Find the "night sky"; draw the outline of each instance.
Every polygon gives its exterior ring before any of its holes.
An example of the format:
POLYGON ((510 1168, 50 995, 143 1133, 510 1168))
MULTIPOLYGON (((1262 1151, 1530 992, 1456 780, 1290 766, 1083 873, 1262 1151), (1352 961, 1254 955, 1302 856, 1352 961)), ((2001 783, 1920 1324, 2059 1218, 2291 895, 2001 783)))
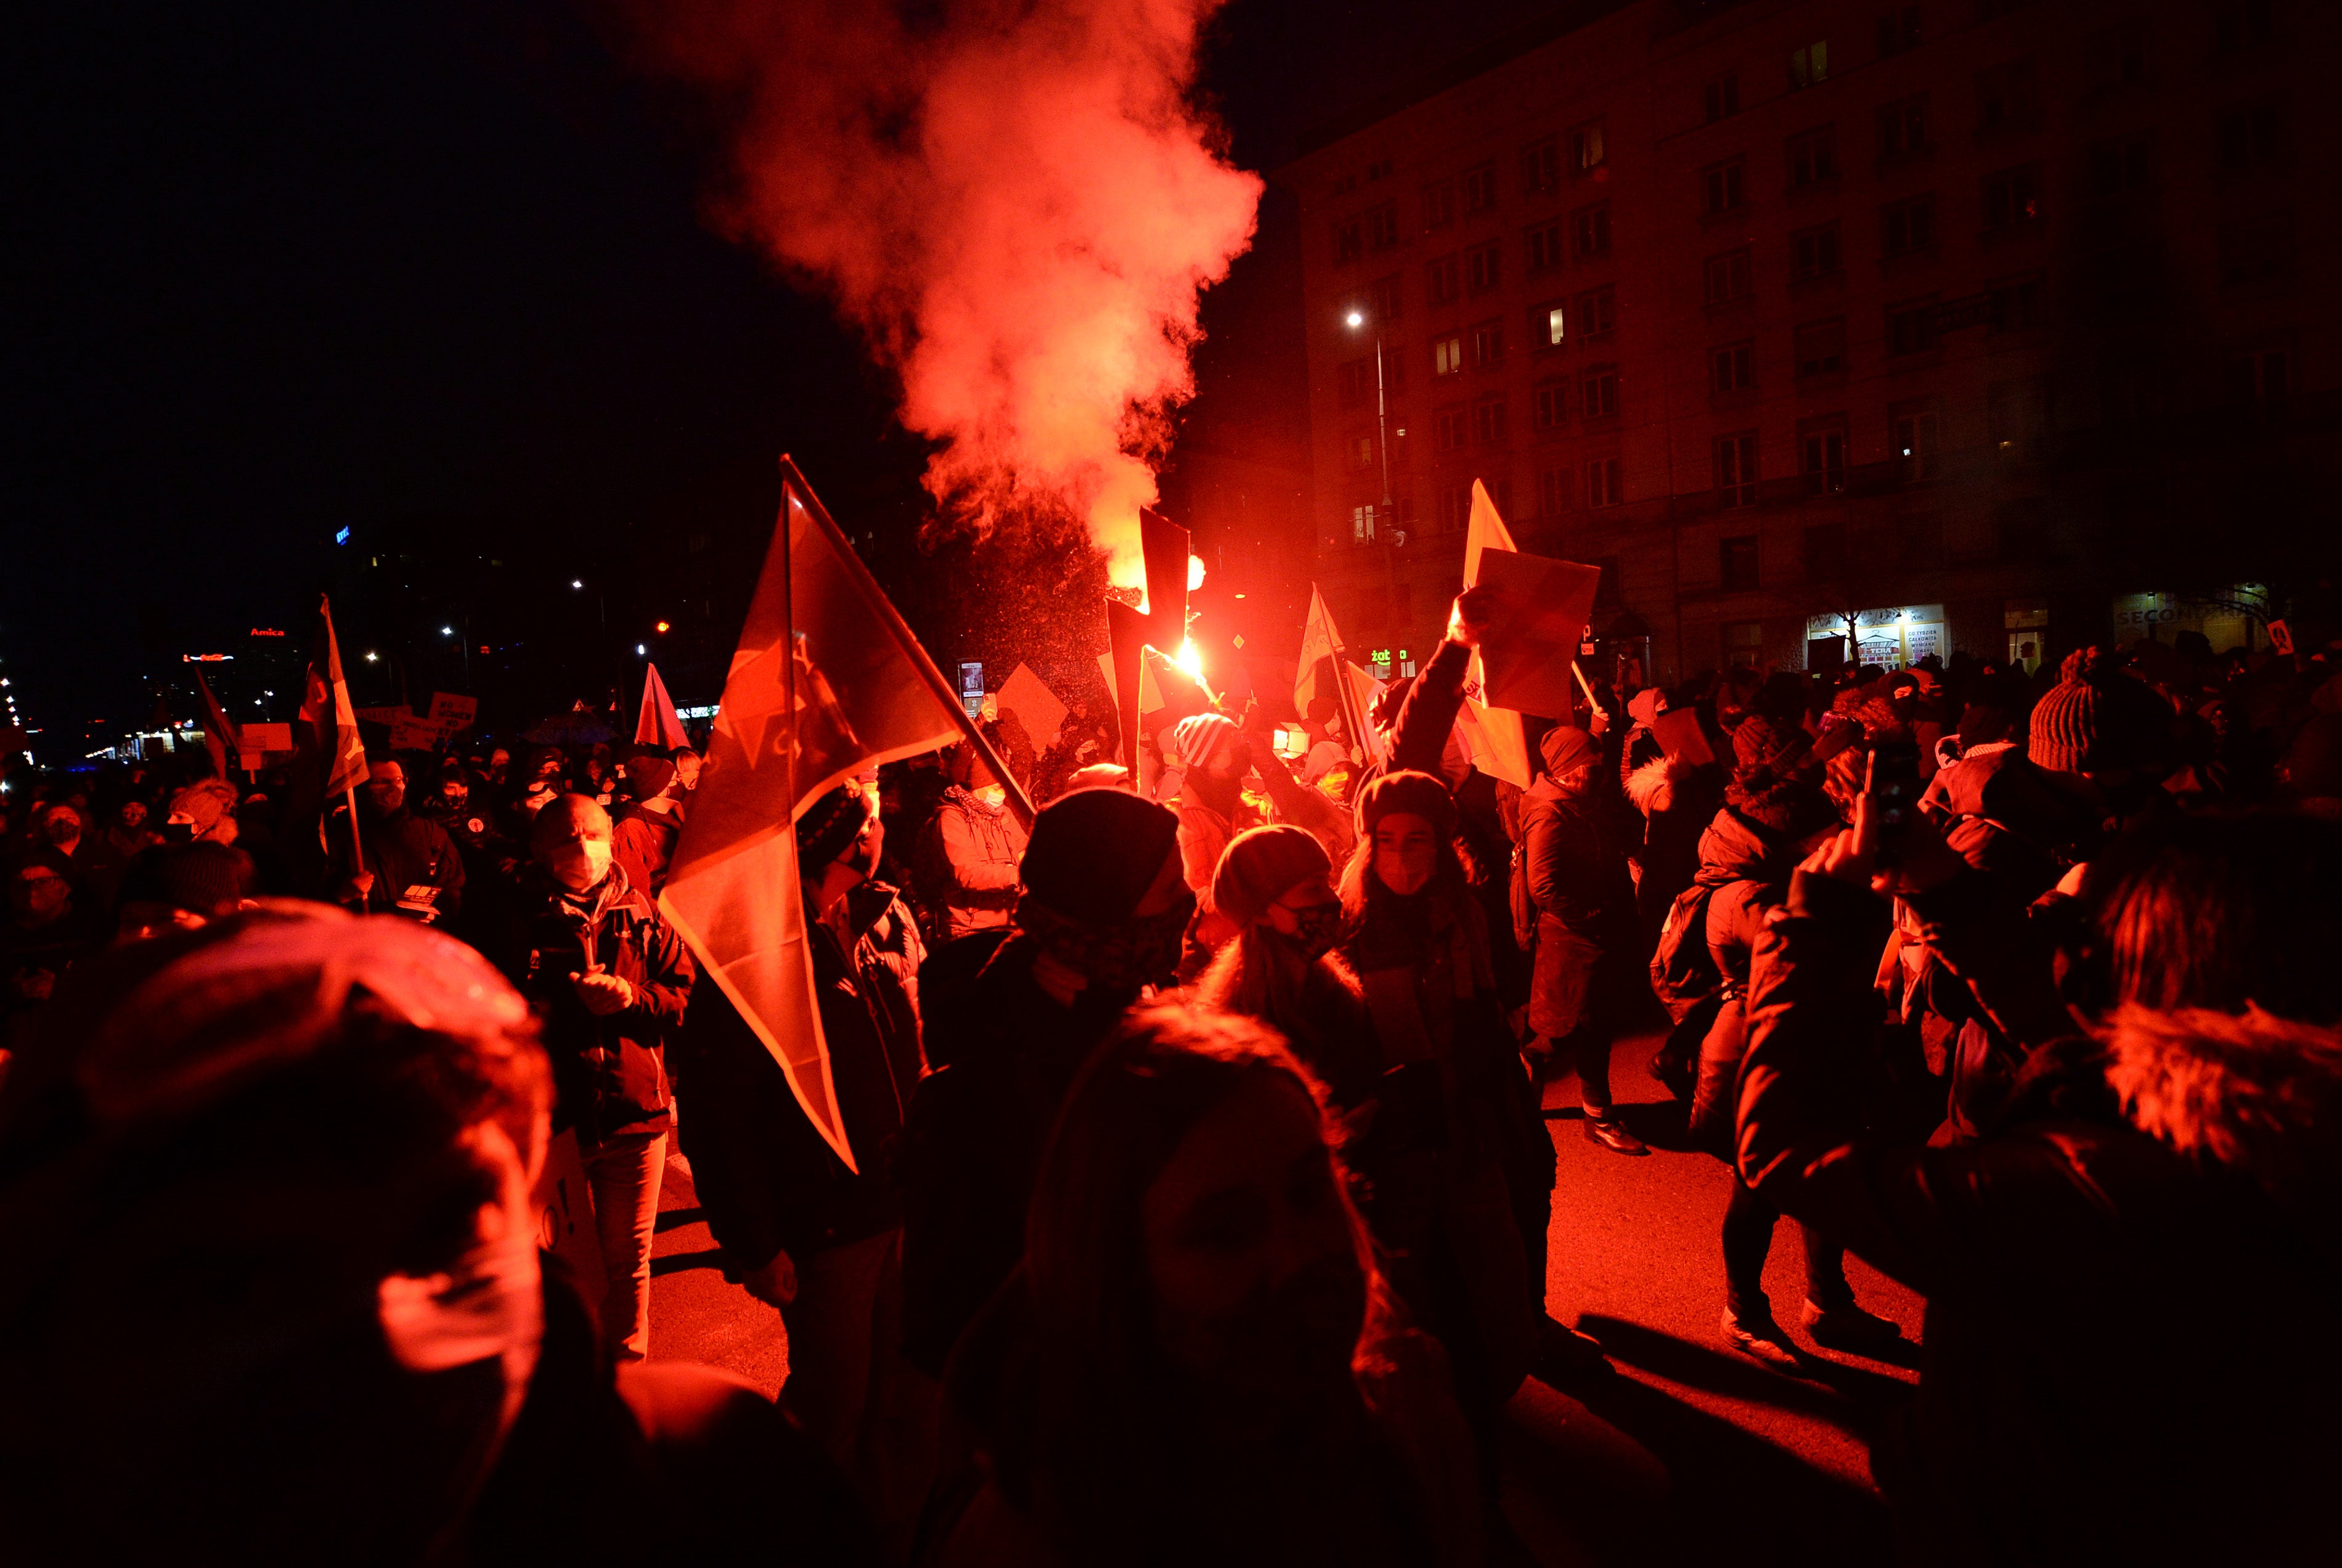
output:
MULTIPOLYGON (((46 762, 64 760, 89 721, 145 719, 158 660, 240 647, 254 624, 306 635, 340 526, 376 540, 477 529, 548 584, 585 566, 618 530, 721 529, 754 554, 769 526, 774 454, 788 449, 841 514, 858 497, 897 526, 915 526, 924 449, 892 424, 890 389, 826 308, 705 225, 700 205, 722 151, 703 108, 613 55, 593 6, 541 0, 406 0, 402 4, 76 5, 17 7, 5 27, 5 159, 12 179, 5 341, 6 569, 0 576, 0 655, 46 762)), ((1474 6, 1236 0, 1214 23, 1204 77, 1246 167, 1274 168, 1304 128, 1552 7, 1510 0, 1474 6)), ((1207 302, 1196 426, 1304 396, 1291 199, 1271 191, 1258 247, 1207 302)), ((396 628, 344 627, 345 638, 395 638, 396 628)))

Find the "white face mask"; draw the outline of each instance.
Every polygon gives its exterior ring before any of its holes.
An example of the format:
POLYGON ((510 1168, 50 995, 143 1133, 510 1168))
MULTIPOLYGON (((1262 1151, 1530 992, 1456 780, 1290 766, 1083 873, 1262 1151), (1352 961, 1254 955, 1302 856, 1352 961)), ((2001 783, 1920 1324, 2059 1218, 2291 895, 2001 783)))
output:
POLYGON ((548 870, 555 881, 574 892, 583 892, 598 885, 609 870, 612 857, 611 841, 602 838, 589 838, 568 841, 555 847, 549 857, 548 870))

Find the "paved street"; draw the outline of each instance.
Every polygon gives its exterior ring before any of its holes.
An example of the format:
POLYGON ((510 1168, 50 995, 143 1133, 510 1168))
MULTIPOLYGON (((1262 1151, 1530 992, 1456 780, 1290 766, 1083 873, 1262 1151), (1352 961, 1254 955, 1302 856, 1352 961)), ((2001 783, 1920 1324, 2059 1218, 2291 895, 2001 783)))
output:
MULTIPOLYGON (((1598 1336, 1624 1373, 1605 1388, 1566 1394, 1532 1381, 1515 1399, 1506 1459, 1507 1514, 1545 1568, 1586 1563, 1833 1563, 1884 1561, 1889 1554, 1886 1517, 1868 1480, 1865 1435, 1887 1404, 1907 1393, 1907 1369, 1815 1351, 1807 1379, 1785 1377, 1748 1362, 1722 1345, 1723 1277, 1717 1234, 1730 1184, 1721 1163, 1686 1148, 1681 1111, 1645 1072, 1656 1035, 1619 1044, 1612 1074, 1627 1124, 1654 1146, 1646 1159, 1616 1156, 1584 1138, 1574 1079, 1547 1086, 1546 1104, 1560 1161, 1548 1287, 1552 1313, 1598 1336)), ((778 1314, 722 1280, 684 1167, 670 1160, 654 1266, 652 1353, 721 1364, 772 1392, 785 1378, 786 1349, 778 1314)), ((1848 1270, 1862 1304, 1918 1336, 1922 1302, 1851 1258, 1848 1270)), ((1767 1286, 1794 1335, 1803 1258, 1793 1230, 1781 1226, 1767 1286)))

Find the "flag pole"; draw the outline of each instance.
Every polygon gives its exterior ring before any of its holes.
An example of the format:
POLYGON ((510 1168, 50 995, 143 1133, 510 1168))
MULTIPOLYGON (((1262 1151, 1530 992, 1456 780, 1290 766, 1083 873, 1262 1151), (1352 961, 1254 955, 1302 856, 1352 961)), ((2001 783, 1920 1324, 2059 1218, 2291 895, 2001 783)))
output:
MULTIPOLYGON (((1337 644, 1330 634, 1327 641, 1333 648, 1333 675, 1336 687, 1337 702, 1346 729, 1346 749, 1355 752, 1356 767, 1364 768, 1372 755, 1356 710, 1356 698, 1348 682, 1348 664, 1346 644, 1337 644)), ((1321 589, 1313 582, 1313 602, 1321 609, 1325 608, 1321 589)), ((1333 628, 1328 609, 1324 617, 1329 631, 1333 628)))
MULTIPOLYGON (((354 855, 354 864, 356 874, 362 876, 366 874, 359 830, 354 784, 345 784, 345 797, 354 855)), ((361 887, 362 913, 371 914, 370 889, 361 887)))
MULTIPOLYGON (((1025 790, 965 708, 957 694, 938 669, 820 502, 788 454, 780 458, 784 477, 784 529, 787 497, 794 494, 835 548, 846 574, 863 595, 868 608, 888 628, 931 691, 953 716, 963 735, 1003 787, 1006 804, 1026 834, 1032 830, 1036 812, 1025 790)), ((794 644, 792 641, 790 699, 794 716, 794 644)))

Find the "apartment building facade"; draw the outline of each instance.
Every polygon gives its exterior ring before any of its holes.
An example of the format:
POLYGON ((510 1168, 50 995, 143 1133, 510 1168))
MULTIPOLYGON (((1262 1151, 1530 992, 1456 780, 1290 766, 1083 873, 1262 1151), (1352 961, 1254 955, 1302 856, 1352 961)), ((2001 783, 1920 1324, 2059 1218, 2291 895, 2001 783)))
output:
POLYGON ((2342 53, 2342 9, 2297 0, 1930 0, 1891 5, 1873 0, 1639 0, 1572 26, 1564 19, 1326 129, 1283 172, 1302 209, 1317 576, 1352 646, 1404 669, 1438 634, 1457 584, 1472 484, 1484 483, 1524 547, 1603 564, 1599 651, 1666 682, 1725 664, 1912 663, 1932 652, 2037 661, 2092 639, 2202 630, 2217 647, 2265 643, 2264 622, 2323 557, 2342 407, 2332 269, 2342 225, 2333 69, 2342 53))

